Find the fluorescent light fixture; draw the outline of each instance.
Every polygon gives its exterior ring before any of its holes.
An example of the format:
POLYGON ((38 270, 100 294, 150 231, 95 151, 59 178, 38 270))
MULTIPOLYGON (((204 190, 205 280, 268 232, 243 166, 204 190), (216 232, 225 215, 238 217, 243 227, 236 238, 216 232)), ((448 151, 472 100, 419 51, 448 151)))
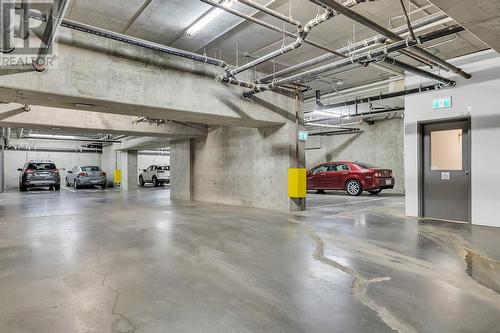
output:
MULTIPOLYGON (((186 33, 189 38, 193 37, 216 19, 225 11, 220 8, 214 8, 207 13, 198 20, 192 25, 188 29, 186 33)), ((233 7, 237 0, 223 0, 220 4, 225 7, 229 8, 233 7)))

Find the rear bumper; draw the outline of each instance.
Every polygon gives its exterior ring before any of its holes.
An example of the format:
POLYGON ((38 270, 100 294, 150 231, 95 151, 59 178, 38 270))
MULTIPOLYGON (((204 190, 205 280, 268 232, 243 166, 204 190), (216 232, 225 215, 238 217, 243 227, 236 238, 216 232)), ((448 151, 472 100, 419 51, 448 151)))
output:
POLYGON ((23 185, 29 187, 39 187, 52 186, 56 186, 60 185, 60 180, 34 180, 32 181, 25 181, 23 185))
POLYGON ((77 184, 80 186, 88 186, 99 185, 101 186, 106 185, 107 181, 107 179, 103 177, 104 178, 91 179, 93 178, 87 179, 83 178, 77 179, 77 184))
POLYGON ((393 189, 395 185, 395 179, 391 177, 386 177, 388 178, 379 178, 375 179, 374 184, 376 189, 393 189))

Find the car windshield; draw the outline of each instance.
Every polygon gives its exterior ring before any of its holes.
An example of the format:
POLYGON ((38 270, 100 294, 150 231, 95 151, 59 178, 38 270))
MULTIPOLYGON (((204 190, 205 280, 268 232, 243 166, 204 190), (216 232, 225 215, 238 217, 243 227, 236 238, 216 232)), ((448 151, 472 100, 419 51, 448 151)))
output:
POLYGON ((355 162, 355 164, 364 169, 377 169, 378 167, 373 166, 366 163, 359 162, 355 162))
POLYGON ((170 169, 170 167, 168 166, 160 166, 159 165, 158 170, 169 171, 170 169))
POLYGON ((28 165, 28 169, 35 170, 55 170, 56 168, 55 164, 53 163, 31 163, 28 165))
POLYGON ((100 168, 96 166, 84 166, 86 167, 81 167, 82 171, 85 172, 93 172, 100 171, 100 168))

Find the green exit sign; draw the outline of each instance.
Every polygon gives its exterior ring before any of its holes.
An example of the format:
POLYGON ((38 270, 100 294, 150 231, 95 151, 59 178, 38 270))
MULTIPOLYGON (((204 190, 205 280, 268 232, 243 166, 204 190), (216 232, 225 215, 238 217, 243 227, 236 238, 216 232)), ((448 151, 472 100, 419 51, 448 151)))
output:
POLYGON ((450 108, 452 107, 452 100, 451 96, 447 97, 433 100, 433 109, 437 109, 450 108))
POLYGON ((303 141, 304 142, 308 140, 309 133, 306 131, 300 131, 299 134, 299 141, 303 141))

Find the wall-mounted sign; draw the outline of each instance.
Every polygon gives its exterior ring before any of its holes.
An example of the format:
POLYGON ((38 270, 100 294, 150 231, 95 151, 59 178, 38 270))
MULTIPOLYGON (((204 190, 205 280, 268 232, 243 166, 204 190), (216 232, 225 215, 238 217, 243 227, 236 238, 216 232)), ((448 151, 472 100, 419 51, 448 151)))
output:
POLYGON ((447 96, 449 97, 445 97, 438 99, 433 100, 433 109, 437 109, 450 108, 452 107, 452 100, 451 96, 447 96))
POLYGON ((298 137, 299 141, 300 141, 304 142, 308 140, 309 133, 306 131, 299 131, 299 139, 298 137))

